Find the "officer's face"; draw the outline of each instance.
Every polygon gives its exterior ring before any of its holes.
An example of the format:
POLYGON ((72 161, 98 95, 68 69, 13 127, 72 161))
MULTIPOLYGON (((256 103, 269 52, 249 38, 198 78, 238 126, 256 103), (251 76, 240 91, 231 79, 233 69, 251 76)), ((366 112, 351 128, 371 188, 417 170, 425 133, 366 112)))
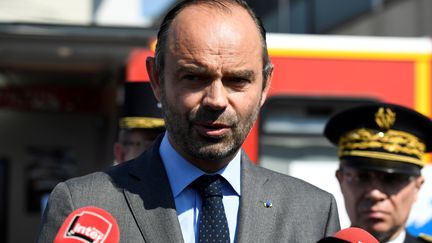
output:
POLYGON ((424 180, 422 176, 418 177, 371 171, 361 171, 348 167, 344 167, 336 172, 337 177, 344 197, 346 210, 353 226, 361 227, 368 231, 382 242, 391 239, 403 230, 412 206, 416 199, 419 190, 424 180))
POLYGON ((162 131, 159 129, 134 129, 126 131, 121 131, 119 137, 120 142, 115 145, 114 152, 117 162, 120 163, 136 158, 148 148, 162 131))

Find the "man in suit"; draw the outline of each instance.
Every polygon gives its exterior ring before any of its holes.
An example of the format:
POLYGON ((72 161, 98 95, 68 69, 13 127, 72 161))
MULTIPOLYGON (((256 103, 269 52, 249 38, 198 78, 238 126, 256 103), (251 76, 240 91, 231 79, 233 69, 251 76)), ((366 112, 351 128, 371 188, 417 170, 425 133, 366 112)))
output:
POLYGON ((150 146, 153 142, 161 133, 165 131, 164 122, 160 106, 154 96, 149 82, 126 82, 124 86, 124 100, 122 116, 119 120, 119 126, 118 141, 114 143, 113 150, 115 158, 115 164, 123 163, 123 162, 131 160, 137 157, 150 146))
POLYGON ((430 119, 411 109, 398 105, 383 103, 378 103, 351 108, 333 116, 327 124, 324 132, 326 137, 339 148, 340 167, 336 173, 345 202, 345 206, 352 225, 367 230, 381 242, 407 243, 412 242, 425 242, 426 237, 421 238, 413 237, 404 229, 412 206, 424 181, 421 170, 425 163, 422 159, 423 154, 432 150, 432 123, 430 119))
POLYGON ((339 222, 335 200, 332 195, 300 180, 252 165, 241 147, 254 122, 265 99, 269 87, 273 69, 268 56, 263 27, 244 1, 236 0, 188 0, 179 2, 166 16, 159 30, 155 58, 147 58, 147 68, 155 96, 162 104, 167 132, 137 159, 120 165, 105 172, 96 173, 59 184, 53 192, 43 219, 39 241, 44 242, 51 240, 67 215, 74 209, 88 205, 94 205, 110 212, 119 223, 122 242, 313 242, 339 231, 339 222))

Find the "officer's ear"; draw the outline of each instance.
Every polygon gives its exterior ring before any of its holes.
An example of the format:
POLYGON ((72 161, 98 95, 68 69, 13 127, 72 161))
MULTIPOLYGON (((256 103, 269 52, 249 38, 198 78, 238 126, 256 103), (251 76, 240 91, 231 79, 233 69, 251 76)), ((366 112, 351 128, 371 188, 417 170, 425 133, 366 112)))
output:
POLYGON ((343 175, 342 168, 340 168, 336 170, 335 175, 339 183, 341 183, 343 179, 343 175))
POLYGON ((419 190, 424 183, 425 180, 423 176, 421 175, 415 179, 416 184, 416 188, 419 190))
POLYGON ((122 144, 118 142, 116 142, 113 147, 113 151, 116 162, 119 163, 124 162, 125 158, 125 153, 124 148, 122 144))
POLYGON ((415 178, 415 194, 414 201, 417 201, 418 194, 421 187, 424 183, 424 178, 421 174, 419 177, 415 178))

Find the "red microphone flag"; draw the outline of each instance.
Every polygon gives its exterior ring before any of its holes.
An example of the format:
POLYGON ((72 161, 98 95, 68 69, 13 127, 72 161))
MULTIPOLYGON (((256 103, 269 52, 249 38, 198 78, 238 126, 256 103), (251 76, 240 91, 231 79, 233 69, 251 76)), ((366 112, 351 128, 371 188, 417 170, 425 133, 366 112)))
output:
POLYGON ((360 228, 355 227, 351 227, 339 231, 335 233, 335 235, 328 237, 326 237, 318 241, 317 243, 379 243, 379 241, 368 232, 360 228))
POLYGON ((349 227, 351 228, 344 229, 337 232, 334 236, 335 237, 339 239, 342 239, 351 242, 360 243, 358 242, 365 243, 379 243, 379 241, 368 232, 360 228, 354 227, 349 227))
POLYGON ((111 214, 104 210, 93 206, 86 206, 73 211, 66 219, 57 234, 54 240, 54 243, 118 243, 120 236, 119 229, 115 219, 111 214))

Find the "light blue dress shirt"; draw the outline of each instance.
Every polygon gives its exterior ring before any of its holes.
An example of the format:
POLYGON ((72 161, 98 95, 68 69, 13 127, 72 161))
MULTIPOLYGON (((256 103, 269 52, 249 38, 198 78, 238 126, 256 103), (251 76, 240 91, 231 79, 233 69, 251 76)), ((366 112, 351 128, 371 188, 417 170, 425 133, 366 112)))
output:
MULTIPOLYGON (((188 187, 194 180, 205 173, 186 160, 173 148, 169 142, 167 132, 166 132, 160 145, 159 152, 165 167, 173 194, 175 202, 177 214, 180 224, 183 237, 185 242, 190 243, 198 242, 198 229, 199 215, 202 205, 202 201, 200 196, 195 189, 188 187)), ((238 152, 232 161, 225 167, 213 174, 219 174, 225 178, 230 184, 225 183, 222 189, 223 195, 223 202, 227 218, 231 242, 234 242, 236 230, 239 205, 240 191, 240 166, 241 152, 238 152)))

